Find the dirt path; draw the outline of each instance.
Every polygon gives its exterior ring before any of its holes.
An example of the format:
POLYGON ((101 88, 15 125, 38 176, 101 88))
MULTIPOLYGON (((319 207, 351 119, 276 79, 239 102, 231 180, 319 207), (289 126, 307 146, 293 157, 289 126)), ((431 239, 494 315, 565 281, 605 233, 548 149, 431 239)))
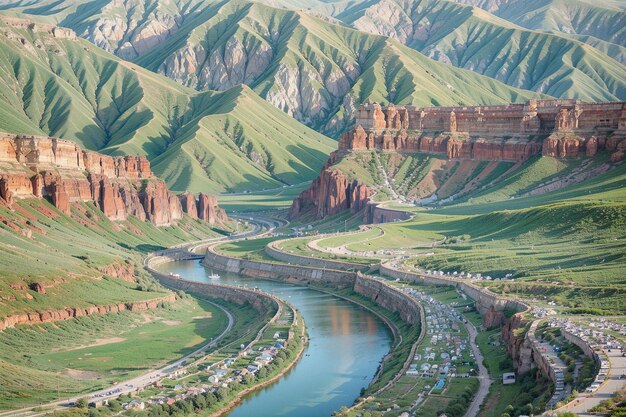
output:
POLYGON ((483 363, 483 356, 476 342, 477 330, 475 326, 470 322, 468 321, 465 325, 469 333, 470 339, 470 344, 478 366, 479 372, 478 378, 479 380, 479 388, 464 417, 475 417, 477 416, 481 406, 488 394, 492 381, 489 376, 488 370, 483 363))

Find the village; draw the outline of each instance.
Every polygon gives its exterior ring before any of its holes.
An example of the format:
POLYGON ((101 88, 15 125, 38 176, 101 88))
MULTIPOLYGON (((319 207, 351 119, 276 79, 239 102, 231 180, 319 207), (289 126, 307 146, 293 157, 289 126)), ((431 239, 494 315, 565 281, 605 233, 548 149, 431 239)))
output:
MULTIPOLYGON (((303 321, 297 310, 281 300, 279 308, 273 319, 247 344, 240 343, 245 338, 239 338, 208 354, 193 360, 174 365, 155 375, 153 383, 145 388, 137 388, 131 392, 121 395, 115 400, 98 398, 122 392, 122 387, 108 393, 90 398, 90 406, 97 408, 105 406, 131 411, 141 411, 153 406, 172 406, 188 402, 194 405, 201 397, 206 398, 210 397, 217 401, 228 401, 244 391, 254 389, 256 385, 266 383, 281 373, 289 362, 306 341, 303 321)), ((133 388, 131 385, 123 388, 133 388)))

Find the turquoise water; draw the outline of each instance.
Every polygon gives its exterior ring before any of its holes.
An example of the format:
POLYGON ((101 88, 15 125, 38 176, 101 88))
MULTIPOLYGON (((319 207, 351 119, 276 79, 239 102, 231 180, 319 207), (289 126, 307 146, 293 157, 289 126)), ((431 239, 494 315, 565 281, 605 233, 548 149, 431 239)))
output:
MULTIPOLYGON (((210 282, 257 287, 285 299, 297 308, 304 317, 311 340, 302 358, 293 369, 276 383, 245 398, 240 405, 229 413, 228 417, 269 417, 274 416, 297 417, 316 417, 329 416, 343 406, 350 406, 358 396, 362 388, 368 386, 380 362, 391 346, 391 336, 385 325, 372 313, 344 300, 304 287, 220 273, 222 278, 210 282)), ((162 272, 180 274, 182 278, 209 283, 207 277, 208 271, 197 261, 180 261, 159 266, 162 272)))

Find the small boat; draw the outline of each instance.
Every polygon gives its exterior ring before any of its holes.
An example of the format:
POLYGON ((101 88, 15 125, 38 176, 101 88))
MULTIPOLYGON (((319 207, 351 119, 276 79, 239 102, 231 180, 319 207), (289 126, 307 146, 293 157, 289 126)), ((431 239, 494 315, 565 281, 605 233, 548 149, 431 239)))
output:
POLYGON ((220 277, 220 275, 216 273, 215 273, 212 271, 208 276, 209 279, 219 279, 220 277))

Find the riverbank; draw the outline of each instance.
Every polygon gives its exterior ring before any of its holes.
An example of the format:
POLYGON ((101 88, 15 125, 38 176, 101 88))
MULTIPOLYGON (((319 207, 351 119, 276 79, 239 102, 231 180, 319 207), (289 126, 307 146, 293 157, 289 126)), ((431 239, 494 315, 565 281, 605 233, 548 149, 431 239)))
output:
POLYGON ((306 338, 306 327, 302 326, 300 337, 300 347, 293 361, 288 364, 283 370, 268 380, 260 383, 253 387, 248 388, 238 394, 238 396, 229 403, 220 411, 209 415, 208 417, 220 417, 225 415, 240 404, 246 397, 262 389, 275 383, 293 369, 300 360, 308 343, 308 338, 306 338))

